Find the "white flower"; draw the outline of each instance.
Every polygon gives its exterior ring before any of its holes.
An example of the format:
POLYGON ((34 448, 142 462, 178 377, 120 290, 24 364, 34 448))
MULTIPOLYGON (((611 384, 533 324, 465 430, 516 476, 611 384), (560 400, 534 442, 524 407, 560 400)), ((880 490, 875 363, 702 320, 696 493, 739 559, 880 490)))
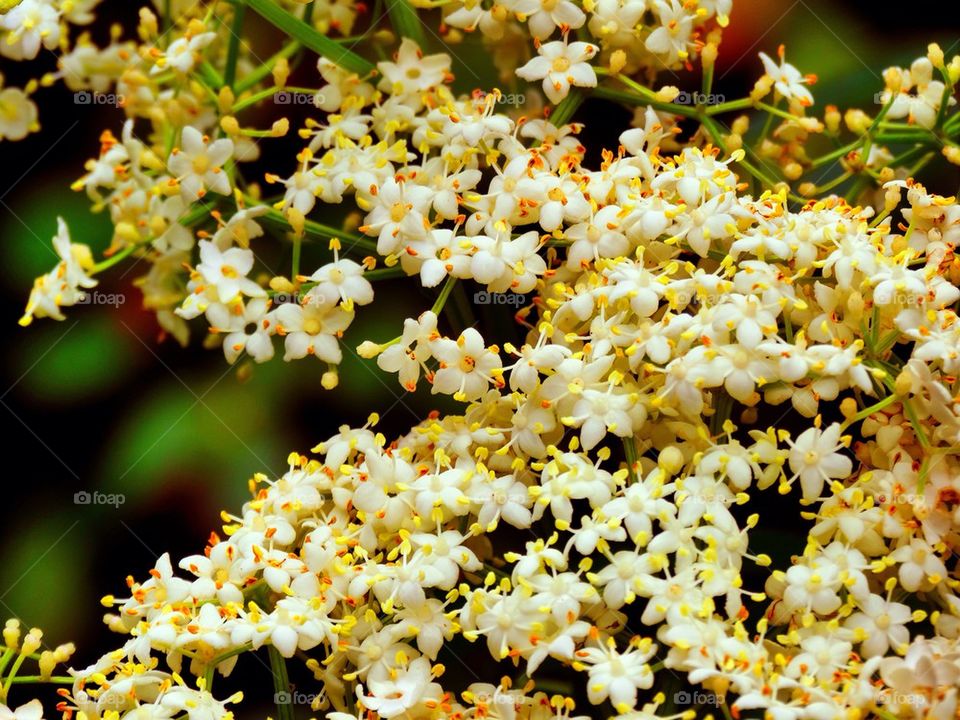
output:
POLYGON ((160 56, 151 71, 154 75, 168 68, 171 68, 181 73, 186 74, 190 72, 199 60, 200 52, 214 41, 217 36, 213 31, 190 36, 180 37, 171 42, 165 53, 160 56))
POLYGON ((39 700, 35 699, 13 710, 4 704, 0 704, 0 720, 41 720, 43 715, 43 707, 39 700))
POLYGON ((371 673, 367 680, 367 690, 369 694, 365 694, 362 686, 357 686, 357 695, 362 705, 368 710, 375 712, 379 717, 387 719, 400 716, 419 702, 430 683, 431 675, 431 668, 429 660, 423 656, 414 660, 405 668, 391 668, 389 674, 383 673, 371 673))
POLYGON ((804 499, 813 500, 820 496, 825 482, 831 479, 846 479, 853 471, 853 463, 848 456, 838 451, 848 446, 841 437, 841 426, 835 422, 825 430, 813 427, 806 430, 792 442, 789 457, 789 465, 794 474, 793 478, 799 477, 804 499))
POLYGON ((652 53, 662 56, 664 61, 667 65, 672 65, 689 57, 689 50, 692 44, 692 34, 694 26, 694 12, 687 3, 682 3, 677 0, 655 0, 652 8, 658 17, 659 24, 648 37, 645 42, 645 48, 652 53))
POLYGON ((795 100, 805 107, 813 104, 813 97, 806 85, 811 82, 811 77, 802 75, 798 69, 785 61, 785 54, 783 46, 779 47, 778 53, 780 60, 779 65, 765 53, 759 53, 766 73, 774 82, 774 87, 779 94, 789 100, 795 100))
POLYGON ((266 294, 263 288, 246 277, 253 267, 254 255, 252 251, 240 248, 229 248, 223 251, 210 241, 200 240, 199 245, 201 263, 196 266, 196 273, 202 280, 205 285, 211 288, 216 299, 222 303, 229 303, 241 294, 253 297, 262 297, 266 294))
POLYGON ((374 298, 374 292, 370 282, 363 277, 363 266, 349 259, 340 259, 321 267, 310 276, 310 280, 318 284, 311 290, 311 294, 327 301, 342 301, 348 310, 352 308, 352 304, 365 305, 371 303, 374 298))
POLYGON ((417 320, 408 318, 404 322, 403 332, 399 340, 385 349, 377 358, 378 366, 386 372, 398 373, 398 379, 403 386, 412 392, 416 387, 421 368, 432 355, 431 343, 438 338, 437 327, 438 317, 431 311, 426 311, 417 320))
POLYGON ((41 45, 49 50, 57 48, 60 42, 61 32, 60 11, 55 4, 46 0, 22 0, 18 5, 0 16, 0 30, 8 31, 0 36, 0 54, 15 60, 30 60, 36 57, 39 52, 41 45))
POLYGON ((618 651, 612 638, 606 643, 599 642, 594 646, 585 648, 577 653, 578 660, 588 666, 589 679, 587 686, 588 697, 591 703, 598 704, 609 698, 617 712, 624 713, 636 706, 638 689, 649 689, 653 684, 654 676, 648 662, 654 655, 657 647, 648 640, 643 640, 633 644, 623 653, 618 651))
POLYGON ((81 288, 91 288, 97 285, 97 281, 88 274, 93 266, 92 256, 88 245, 71 243, 68 226, 62 218, 58 218, 58 232, 53 241, 54 247, 61 260, 51 272, 36 279, 20 324, 24 326, 29 325, 34 317, 50 317, 57 320, 64 320, 64 315, 60 312, 59 307, 74 305, 82 299, 84 294, 81 288))
POLYGON ((432 392, 449 394, 460 400, 474 400, 486 391, 490 383, 502 383, 498 372, 501 367, 501 360, 496 353, 486 348, 482 336, 474 328, 467 328, 456 341, 447 338, 440 338, 431 344, 432 353, 441 363, 434 376, 432 392))
POLYGON ((905 590, 912 592, 938 584, 947 576, 946 566, 937 554, 923 538, 913 538, 909 542, 895 549, 890 555, 891 559, 899 563, 898 574, 900 582, 905 590))
POLYGON ((314 355, 319 359, 336 365, 343 359, 339 344, 339 337, 351 323, 355 314, 338 303, 336 297, 313 295, 313 290, 305 299, 302 305, 290 303, 279 305, 274 314, 278 333, 285 337, 285 361, 302 358, 308 355, 314 355))
POLYGON ((276 330, 267 314, 269 301, 264 297, 251 298, 246 304, 238 299, 229 306, 219 303, 211 304, 205 313, 213 331, 226 334, 222 344, 227 361, 232 364, 237 360, 242 352, 246 351, 256 362, 261 363, 271 359, 274 354, 272 336, 276 330))
POLYGON ((884 655, 891 646, 897 653, 904 653, 910 640, 910 635, 905 625, 912 620, 912 611, 908 606, 898 603, 885 600, 879 595, 871 594, 858 602, 860 610, 849 616, 844 623, 845 627, 853 630, 853 639, 861 644, 861 652, 868 657, 884 655))
POLYGON ((231 191, 230 179, 221 167, 234 155, 234 144, 232 140, 223 138, 212 141, 192 126, 185 126, 182 133, 181 147, 174 149, 168 159, 168 168, 175 177, 180 186, 182 196, 188 202, 192 202, 204 196, 208 189, 223 195, 229 195, 231 191))
MULTIPOLYGON (((23 140, 29 133, 37 130, 39 126, 37 120, 38 114, 37 107, 24 91, 15 87, 10 87, 0 90, 0 141, 5 139, 14 141, 23 140)), ((0 46, 5 42, 0 37, 0 46)), ((2 85, 2 75, 0 75, 0 85, 2 85)))
POLYGON ((503 4, 511 11, 527 21, 531 36, 537 39, 542 40, 550 36, 556 28, 563 26, 570 29, 580 28, 584 24, 586 17, 583 11, 575 3, 568 0, 507 0, 503 4))
POLYGON ((538 49, 539 56, 530 60, 522 67, 515 70, 518 76, 530 82, 543 79, 542 85, 544 92, 552 103, 559 103, 567 96, 570 86, 595 87, 598 79, 588 61, 598 52, 597 46, 584 42, 578 41, 568 44, 564 41, 553 41, 541 45, 538 49))
POLYGON ((396 96, 415 97, 427 90, 443 83, 449 74, 451 59, 447 54, 424 55, 415 41, 404 37, 392 63, 384 60, 376 65, 382 76, 380 88, 396 96))

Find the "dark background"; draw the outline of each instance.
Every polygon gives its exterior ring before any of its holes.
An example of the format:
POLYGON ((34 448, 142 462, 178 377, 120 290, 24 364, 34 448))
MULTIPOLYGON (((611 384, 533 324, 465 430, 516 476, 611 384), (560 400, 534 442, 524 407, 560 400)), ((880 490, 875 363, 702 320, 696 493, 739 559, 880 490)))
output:
MULTIPOLYGON (((371 411, 380 411, 388 436, 410 426, 437 405, 427 392, 410 397, 370 362, 357 360, 348 349, 366 338, 385 340, 399 333, 403 317, 416 315, 431 305, 433 295, 402 282, 378 291, 378 304, 360 311, 345 345, 340 389, 328 393, 319 386, 324 365, 311 359, 288 364, 277 357, 242 382, 218 352, 201 349, 199 331, 187 350, 169 340, 159 344, 156 320, 139 307, 140 295, 130 282, 146 268, 121 265, 101 278, 101 291, 125 294, 123 307, 72 307, 63 323, 41 319, 25 330, 17 326, 33 277, 50 269, 56 261, 50 242, 60 214, 70 223, 74 239, 102 250, 108 242, 109 218, 90 215, 87 197, 68 188, 83 172, 83 162, 98 153, 98 134, 107 127, 119 135, 123 117, 116 109, 74 105, 72 94, 61 85, 37 92, 43 130, 21 143, 0 143, 0 291, 3 300, 0 324, 5 349, 0 360, 0 421, 3 425, 5 502, 0 520, 0 615, 43 627, 47 646, 73 639, 80 647, 74 664, 82 667, 122 641, 100 624, 102 594, 123 594, 128 573, 142 580, 162 551, 175 558, 201 551, 222 507, 236 511, 247 496, 247 479, 255 473, 281 474, 289 450, 306 451, 342 424, 363 424, 371 411), (75 492, 123 493, 126 501, 118 507, 75 504, 75 492)), ((881 70, 892 64, 907 65, 937 39, 949 56, 960 50, 960 24, 949 3, 915 1, 903 8, 884 10, 870 2, 736 0, 730 27, 725 31, 714 89, 730 98, 742 96, 762 70, 756 52, 775 54, 778 43, 786 43, 788 60, 821 79, 813 90, 819 108, 828 103, 872 109, 873 94, 882 88, 881 70)), ((628 113, 600 102, 588 102, 574 118, 586 122, 585 145, 612 144, 628 120, 628 113)), ((133 27, 137 2, 109 0, 101 5, 95 34, 102 40, 109 20, 133 27)), ((265 168, 286 176, 294 165, 293 152, 275 152, 265 143, 265 168)), ((957 191, 957 172, 941 165, 931 170, 931 184, 944 195, 957 191)), ((259 56, 266 57, 277 47, 277 37, 262 31, 255 42, 259 56)), ((24 68, 5 60, 0 65, 8 84, 22 84, 24 68)), ((454 68, 462 90, 471 89, 472 72, 460 64, 454 68)), ((690 90, 698 85, 683 75, 662 80, 690 90)), ((795 539, 780 546, 801 549, 804 533, 798 524, 795 539)), ((274 255, 282 267, 290 262, 287 248, 274 255)), ((53 70, 52 56, 29 66, 53 70)))

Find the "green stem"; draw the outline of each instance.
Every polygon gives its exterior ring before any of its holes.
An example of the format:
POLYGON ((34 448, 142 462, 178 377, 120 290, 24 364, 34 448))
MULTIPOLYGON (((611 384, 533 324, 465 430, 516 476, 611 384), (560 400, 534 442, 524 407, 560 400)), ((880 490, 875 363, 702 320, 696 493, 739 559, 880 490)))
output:
POLYGON ((568 95, 553 109, 549 117, 549 122, 555 126, 560 127, 568 123, 585 98, 584 92, 571 87, 568 95))
POLYGON ((636 445, 635 436, 626 437, 622 439, 630 482, 632 484, 637 481, 637 477, 635 467, 639 460, 639 456, 636 445))
MULTIPOLYGON (((103 272, 113 267, 129 256, 138 249, 147 246, 150 242, 149 240, 143 243, 133 244, 128 246, 109 257, 94 265, 89 272, 92 276, 103 272)), ((188 227, 192 225, 202 218, 206 216, 214 209, 213 205, 208 206, 200 205, 181 217, 179 221, 181 225, 188 227)))
POLYGON ((240 2, 235 7, 235 14, 230 36, 229 40, 226 64, 224 72, 224 84, 232 88, 235 82, 240 43, 240 39, 242 35, 242 30, 247 8, 246 4, 240 2))
MULTIPOLYGON (((341 229, 331 227, 308 219, 303 230, 308 237, 317 237, 323 239, 341 239, 345 245, 356 246, 365 252, 376 253, 376 243, 370 239, 353 234, 341 229)), ((292 226, 282 212, 270 207, 267 212, 262 216, 263 220, 283 227, 292 230, 292 226)), ((260 205, 258 201, 248 198, 248 206, 260 205)), ((349 246, 343 252, 349 251, 349 246)))
POLYGON ((302 236, 296 234, 293 239, 292 257, 291 266, 291 277, 295 278, 299 275, 300 269, 302 242, 302 236))
POLYGON ((71 685, 75 682, 76 678, 69 676, 51 676, 45 678, 39 675, 34 675, 30 676, 19 676, 11 679, 11 684, 26 683, 41 683, 64 684, 71 685))
POLYGON ((288 59, 297 52, 301 46, 299 42, 294 40, 286 44, 276 53, 269 58, 262 64, 258 66, 243 78, 236 83, 235 92, 239 94, 253 87, 272 73, 274 67, 279 60, 284 59, 288 59))
POLYGON ((275 647, 269 646, 269 654, 275 693, 277 700, 276 704, 278 720, 294 720, 293 704, 289 701, 290 685, 285 659, 275 647), (280 702, 280 698, 286 698, 288 702, 280 702))
POLYGON ((706 114, 710 115, 714 115, 742 109, 748 109, 754 107, 753 101, 748 97, 717 104, 710 107, 705 110, 706 114))
POLYGON ((439 314, 443 309, 452 291, 457 283, 457 279, 449 276, 432 308, 431 309, 434 314, 439 314))
POLYGON ((896 395, 891 394, 880 401, 860 411, 852 418, 843 424, 844 428, 866 419, 873 414, 881 411, 898 400, 896 395))

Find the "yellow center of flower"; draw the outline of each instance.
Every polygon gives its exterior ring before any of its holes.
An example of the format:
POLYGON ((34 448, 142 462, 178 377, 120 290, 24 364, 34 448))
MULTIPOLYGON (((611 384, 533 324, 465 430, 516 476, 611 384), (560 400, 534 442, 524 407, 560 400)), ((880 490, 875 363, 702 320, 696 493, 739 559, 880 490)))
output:
POLYGON ((205 174, 211 165, 208 158, 204 153, 194 158, 192 162, 192 167, 195 173, 200 174, 205 174))
POLYGON ((552 71, 554 72, 561 73, 566 72, 569 68, 571 63, 569 59, 563 56, 553 59, 552 66, 552 71))

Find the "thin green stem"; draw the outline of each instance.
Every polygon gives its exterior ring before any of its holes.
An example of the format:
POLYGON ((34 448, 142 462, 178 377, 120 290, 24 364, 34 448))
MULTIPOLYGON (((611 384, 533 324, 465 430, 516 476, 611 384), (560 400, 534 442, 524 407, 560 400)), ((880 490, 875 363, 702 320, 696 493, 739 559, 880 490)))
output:
POLYGON ((289 696, 290 692, 290 684, 285 659, 276 648, 271 645, 268 649, 275 693, 275 702, 278 720, 294 720, 293 705, 289 696))
POLYGON ((298 41, 294 40, 283 46, 280 50, 250 72, 241 79, 237 81, 234 89, 237 95, 255 86, 262 80, 271 74, 277 62, 282 59, 288 59, 293 55, 302 47, 298 41))
POLYGON ((55 676, 45 677, 38 675, 32 675, 30 676, 19 676, 11 679, 12 684, 42 683, 59 684, 71 685, 75 682, 76 678, 69 676, 55 676))
POLYGON ((235 81, 242 29, 245 18, 247 7, 245 3, 240 2, 235 7, 235 14, 228 43, 228 47, 226 63, 224 74, 224 84, 229 87, 233 88, 235 81))
POLYGON ((434 314, 439 314, 443 309, 452 291, 457 283, 457 279, 453 277, 449 277, 443 287, 436 301, 431 309, 434 314))

